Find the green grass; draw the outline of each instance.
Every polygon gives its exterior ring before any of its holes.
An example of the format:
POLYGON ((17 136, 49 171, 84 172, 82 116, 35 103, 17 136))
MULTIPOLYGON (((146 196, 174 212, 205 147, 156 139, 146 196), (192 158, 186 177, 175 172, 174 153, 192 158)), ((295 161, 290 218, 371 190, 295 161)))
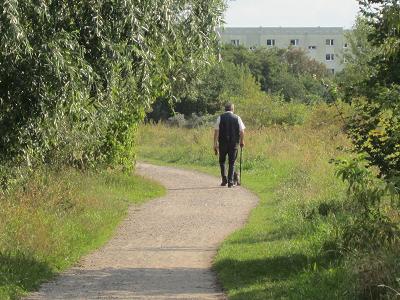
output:
POLYGON ((300 211, 285 211, 291 207, 282 203, 293 199, 282 199, 280 190, 293 188, 291 181, 284 180, 291 176, 290 171, 291 166, 276 166, 271 172, 254 174, 258 180, 247 179, 246 187, 256 192, 261 200, 260 204, 253 212, 246 227, 230 236, 224 243, 219 251, 214 265, 221 281, 228 292, 231 299, 343 299, 344 295, 339 286, 341 278, 340 261, 323 250, 325 239, 332 235, 331 226, 318 217, 307 223, 297 215, 300 211), (270 186, 265 186, 264 182, 270 182, 270 186))
MULTIPOLYGON (((259 205, 253 210, 245 227, 234 233, 222 244, 214 261, 214 267, 221 283, 231 299, 355 299, 352 277, 335 248, 338 233, 335 225, 340 217, 340 208, 345 198, 345 186, 335 177, 333 166, 328 163, 330 159, 342 154, 336 147, 348 144, 341 131, 335 124, 316 126, 312 123, 299 127, 272 127, 260 130, 247 130, 242 179, 245 187, 256 193, 260 199, 259 205)), ((148 125, 141 128, 139 152, 140 159, 160 164, 166 164, 195 169, 218 175, 218 165, 216 157, 212 153, 212 130, 207 128, 191 130, 148 125)))
POLYGON ((97 248, 110 238, 119 222, 126 216, 128 206, 132 204, 138 205, 150 199, 164 194, 164 188, 153 182, 144 179, 138 176, 127 175, 113 171, 106 171, 99 173, 87 173, 83 174, 73 170, 68 170, 58 174, 45 175, 39 174, 30 180, 25 188, 14 192, 0 199, 1 204, 0 211, 0 299, 16 299, 30 291, 35 290, 41 283, 78 261, 80 257, 97 248))

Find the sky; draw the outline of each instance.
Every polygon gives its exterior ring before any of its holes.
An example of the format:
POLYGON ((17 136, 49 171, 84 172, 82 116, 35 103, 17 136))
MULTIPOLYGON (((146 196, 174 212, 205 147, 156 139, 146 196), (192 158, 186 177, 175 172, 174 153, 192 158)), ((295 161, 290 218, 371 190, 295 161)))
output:
POLYGON ((356 0, 228 0, 228 8, 225 17, 226 27, 257 27, 261 26, 266 27, 314 27, 318 26, 325 27, 342 27, 350 29, 354 23, 358 10, 358 4, 356 0))

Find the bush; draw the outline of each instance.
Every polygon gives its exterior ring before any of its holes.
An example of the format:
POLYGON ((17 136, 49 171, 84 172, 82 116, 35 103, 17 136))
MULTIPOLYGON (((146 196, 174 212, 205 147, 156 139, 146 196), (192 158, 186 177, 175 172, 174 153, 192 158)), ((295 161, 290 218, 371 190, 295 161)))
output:
POLYGON ((184 115, 182 114, 177 113, 172 117, 168 118, 167 122, 166 123, 170 126, 178 127, 181 128, 186 127, 187 122, 184 115))
POLYGON ((395 281, 400 271, 399 251, 400 247, 400 228, 399 217, 396 204, 393 200, 399 199, 398 194, 394 194, 387 182, 376 177, 377 171, 367 167, 368 163, 363 155, 348 161, 346 160, 336 161, 339 166, 337 173, 342 179, 348 183, 348 199, 346 217, 341 226, 342 237, 341 246, 347 257, 351 257, 350 264, 350 269, 357 281, 356 291, 362 299, 391 299, 390 290, 378 286, 380 285, 390 286, 398 288, 399 283, 395 281))
POLYGON ((299 125, 304 123, 308 115, 309 107, 305 104, 293 102, 286 102, 280 97, 259 92, 259 93, 245 97, 240 99, 236 98, 237 106, 237 113, 241 116, 245 123, 258 128, 265 127, 271 125, 299 125))
POLYGON ((166 122, 167 125, 180 128, 195 128, 207 126, 213 126, 217 118, 217 116, 211 115, 203 115, 205 116, 198 115, 194 113, 188 118, 185 118, 184 114, 177 113, 172 117, 168 118, 166 122))
POLYGON ((380 176, 387 178, 388 180, 400 176, 400 86, 393 86, 390 88, 383 88, 375 101, 370 101, 364 98, 355 99, 353 103, 354 111, 348 125, 348 132, 359 152, 364 152, 368 154, 366 158, 371 164, 377 166, 380 171, 380 176))
POLYGON ((212 127, 216 121, 217 117, 218 116, 210 115, 205 115, 201 116, 194 113, 193 113, 187 121, 187 127, 190 128, 195 128, 207 126, 212 127))
POLYGON ((400 261, 397 249, 381 249, 381 250, 370 253, 364 251, 353 254, 347 262, 347 266, 352 276, 356 279, 355 294, 361 299, 396 299, 400 294, 397 290, 400 290, 400 283, 398 278, 400 270, 400 261))
POLYGON ((319 103, 316 105, 310 106, 310 113, 307 119, 307 125, 316 130, 329 127, 333 129, 342 133, 345 131, 345 124, 349 117, 352 112, 351 106, 345 103, 338 101, 336 101, 330 104, 323 103, 319 103))

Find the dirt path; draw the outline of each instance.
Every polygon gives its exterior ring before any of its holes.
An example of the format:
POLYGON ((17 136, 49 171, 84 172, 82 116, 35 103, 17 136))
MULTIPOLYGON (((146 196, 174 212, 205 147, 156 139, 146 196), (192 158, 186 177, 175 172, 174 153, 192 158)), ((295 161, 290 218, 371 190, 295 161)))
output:
POLYGON ((257 197, 242 188, 227 189, 218 186, 218 178, 195 172, 166 167, 161 167, 145 164, 138 164, 137 173, 160 182, 168 189, 167 195, 136 208, 132 207, 126 220, 121 224, 114 237, 101 249, 84 258, 79 265, 62 274, 55 281, 43 285, 39 292, 25 299, 226 299, 216 282, 216 278, 210 267, 218 246, 226 236, 243 225, 251 209, 256 205, 257 197))

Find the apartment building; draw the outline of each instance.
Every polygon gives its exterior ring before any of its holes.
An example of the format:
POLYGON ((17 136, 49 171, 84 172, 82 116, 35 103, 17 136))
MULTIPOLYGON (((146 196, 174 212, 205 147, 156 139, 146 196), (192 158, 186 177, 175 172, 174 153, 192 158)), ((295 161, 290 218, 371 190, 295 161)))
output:
POLYGON ((343 28, 339 27, 269 27, 247 28, 237 28, 229 27, 220 30, 221 39, 223 43, 236 45, 237 46, 242 45, 251 49, 259 47, 279 47, 277 48, 298 47, 304 49, 310 57, 325 64, 328 69, 333 73, 340 72, 343 68, 342 52, 347 46, 345 40, 343 28))

